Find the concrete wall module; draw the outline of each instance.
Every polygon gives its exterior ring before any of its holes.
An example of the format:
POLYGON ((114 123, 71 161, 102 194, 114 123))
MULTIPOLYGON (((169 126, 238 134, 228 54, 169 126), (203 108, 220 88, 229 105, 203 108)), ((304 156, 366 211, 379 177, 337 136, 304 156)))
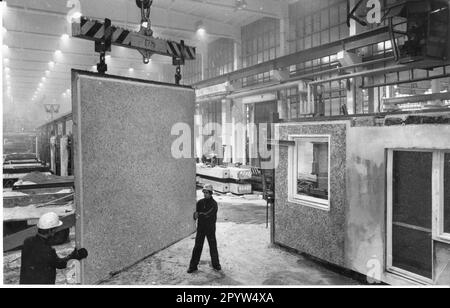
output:
MULTIPOLYGON (((387 149, 412 149, 442 150, 450 149, 450 125, 441 124, 436 125, 374 126, 372 119, 358 128, 349 121, 283 123, 279 125, 279 140, 288 140, 289 135, 331 135, 330 178, 331 183, 330 196, 330 211, 325 211, 288 201, 288 169, 289 151, 288 146, 280 146, 278 167, 276 171, 276 190, 274 212, 274 242, 331 263, 367 276, 377 277, 384 282, 397 285, 413 283, 386 272, 387 221, 386 198, 386 155, 387 149)), ((450 245, 444 242, 434 241, 434 283, 448 286, 450 279, 450 245)))
POLYGON ((330 135, 330 161, 330 210, 327 211, 290 202, 288 196, 288 148, 283 146, 279 150, 279 164, 276 170, 276 184, 274 214, 275 225, 274 230, 274 242, 297 250, 337 265, 345 266, 345 241, 346 227, 345 223, 346 205, 346 137, 348 127, 346 123, 331 123, 324 123, 280 124, 279 129, 280 140, 288 140, 289 135, 330 135))
MULTIPOLYGON (((392 149, 399 148, 412 150, 417 149, 437 150, 450 149, 450 125, 407 125, 405 126, 373 127, 353 127, 348 130, 347 137, 347 202, 345 252, 346 267, 366 275, 373 267, 374 261, 380 265, 381 269, 385 269, 386 239, 386 149, 392 149)), ((435 277, 438 277, 436 284, 444 284, 450 280, 450 245, 436 241, 434 246, 435 264, 435 277)), ((403 283, 393 276, 383 271, 381 279, 388 283, 399 284, 403 283)))
POLYGON ((92 73, 72 71, 74 137, 76 208, 77 217, 76 232, 77 245, 88 248, 89 257, 82 262, 82 284, 94 284, 160 250, 186 237, 195 230, 192 214, 195 208, 195 163, 194 158, 174 159, 171 152, 172 142, 179 137, 170 135, 174 123, 187 123, 193 133, 194 121, 194 91, 190 88, 110 76, 103 77, 92 73))

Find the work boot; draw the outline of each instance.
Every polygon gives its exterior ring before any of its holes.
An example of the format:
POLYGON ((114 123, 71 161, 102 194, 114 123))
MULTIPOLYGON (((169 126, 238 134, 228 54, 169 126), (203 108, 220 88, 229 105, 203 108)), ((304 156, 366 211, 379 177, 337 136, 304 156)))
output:
POLYGON ((196 267, 190 267, 187 271, 187 273, 192 273, 198 270, 198 268, 196 267))
POLYGON ((221 266, 219 265, 217 266, 213 266, 214 270, 217 271, 221 271, 221 266))

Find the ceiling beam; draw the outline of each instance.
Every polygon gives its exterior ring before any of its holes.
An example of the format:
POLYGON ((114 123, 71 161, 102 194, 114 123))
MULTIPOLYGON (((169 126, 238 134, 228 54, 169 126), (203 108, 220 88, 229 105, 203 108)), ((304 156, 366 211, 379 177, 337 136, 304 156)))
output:
MULTIPOLYGON (((180 32, 189 34, 188 39, 192 39, 192 35, 194 35, 196 30, 194 25, 197 18, 204 18, 195 16, 195 20, 191 23, 178 26, 169 26, 162 23, 166 20, 158 16, 157 18, 161 20, 156 23, 152 20, 152 28, 155 30, 164 30, 180 32)), ((59 12, 33 8, 28 8, 18 5, 8 5, 8 10, 15 11, 21 13, 27 13, 45 16, 51 16, 59 18, 66 22, 66 18, 67 12, 59 12)), ((137 31, 141 24, 136 22, 131 22, 115 19, 111 19, 112 24, 123 27, 128 29, 133 28, 137 31)), ((233 27, 231 25, 218 21, 206 18, 211 23, 217 24, 215 28, 220 29, 233 27)), ((218 33, 211 30, 208 31, 208 35, 214 37, 221 37, 232 38, 232 35, 225 33, 218 33)), ((108 17, 106 16, 99 17, 91 14, 85 14, 91 18, 101 20, 108 17)), ((185 12, 175 11, 176 14, 189 16, 185 12)), ((179 22, 180 18, 173 18, 179 22)), ((192 20, 192 15, 190 17, 192 20)))

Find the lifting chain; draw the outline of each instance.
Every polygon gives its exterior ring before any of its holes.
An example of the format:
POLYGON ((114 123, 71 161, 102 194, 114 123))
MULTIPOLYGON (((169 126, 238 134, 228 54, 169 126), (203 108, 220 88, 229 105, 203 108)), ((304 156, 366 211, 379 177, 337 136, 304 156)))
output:
POLYGON ((176 69, 175 80, 175 84, 178 85, 179 85, 182 78, 181 71, 181 66, 179 65, 177 65, 176 69))
POLYGON ((151 6, 153 2, 153 0, 136 0, 136 5, 140 8, 141 12, 141 29, 140 31, 144 34, 148 36, 152 36, 153 35, 153 31, 151 29, 150 15, 151 11, 151 6))

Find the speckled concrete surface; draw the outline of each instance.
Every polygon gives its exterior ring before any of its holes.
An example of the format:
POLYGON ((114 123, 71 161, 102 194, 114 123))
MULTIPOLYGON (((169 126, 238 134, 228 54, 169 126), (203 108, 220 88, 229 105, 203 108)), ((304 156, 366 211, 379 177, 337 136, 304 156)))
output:
POLYGON ((87 284, 95 283, 151 254, 164 248, 192 233, 194 229, 192 214, 195 208, 195 161, 191 159, 174 159, 171 150, 172 143, 179 137, 171 135, 173 124, 184 123, 193 129, 194 113, 194 91, 188 88, 156 84, 135 80, 131 81, 73 71, 73 88, 74 139, 77 218, 77 245, 88 248, 89 257, 83 264, 82 283, 87 284))
POLYGON ((331 141, 330 150, 331 154, 330 161, 330 212, 294 203, 288 202, 288 146, 280 147, 280 154, 279 165, 276 171, 276 193, 275 216, 275 242, 308 254, 337 265, 344 265, 345 233, 346 181, 345 173, 346 151, 346 124, 325 124, 313 125, 306 123, 280 126, 280 140, 288 140, 288 135, 331 135, 331 141))

